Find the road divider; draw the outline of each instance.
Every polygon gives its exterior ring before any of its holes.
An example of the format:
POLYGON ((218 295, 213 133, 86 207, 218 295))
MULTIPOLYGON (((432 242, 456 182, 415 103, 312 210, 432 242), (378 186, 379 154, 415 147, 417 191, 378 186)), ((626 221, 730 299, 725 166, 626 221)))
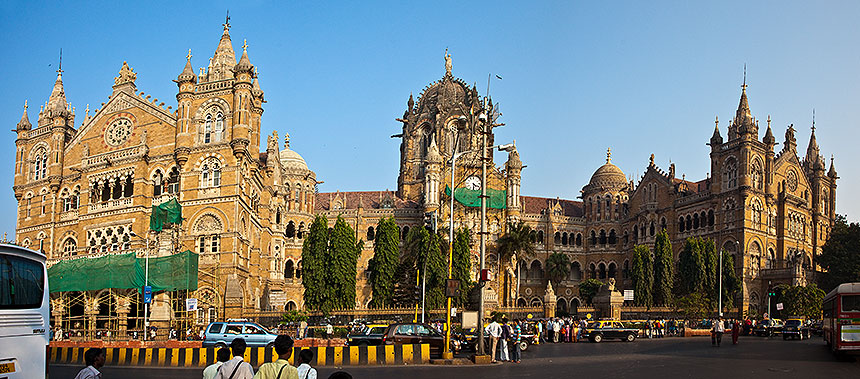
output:
MULTIPOLYGON (((294 347, 289 363, 294 364, 301 350, 313 350, 315 359, 312 366, 348 366, 429 364, 430 360, 429 344, 408 345, 355 346, 347 347, 294 347)), ((205 367, 215 362, 217 349, 213 347, 203 348, 132 348, 106 347, 106 366, 196 367, 205 367)), ((84 365, 84 352, 89 348, 83 347, 49 347, 49 359, 51 364, 73 364, 84 365)), ((254 347, 245 349, 244 360, 256 367, 276 359, 276 354, 273 348, 254 347)))

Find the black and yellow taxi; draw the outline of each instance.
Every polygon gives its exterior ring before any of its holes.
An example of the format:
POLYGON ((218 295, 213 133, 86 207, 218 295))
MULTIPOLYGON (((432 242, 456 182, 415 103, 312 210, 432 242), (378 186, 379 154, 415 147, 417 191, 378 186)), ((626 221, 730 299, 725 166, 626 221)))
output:
POLYGON ((790 338, 794 339, 796 338, 801 340, 805 339, 809 339, 810 335, 810 329, 806 323, 804 318, 797 317, 793 317, 786 320, 782 332, 784 341, 790 338))
POLYGON ((588 323, 583 335, 583 338, 587 338, 592 342, 598 343, 601 342, 605 339, 618 339, 629 342, 635 341, 638 335, 639 330, 635 328, 627 328, 622 322, 614 320, 599 320, 597 321, 592 321, 588 323))

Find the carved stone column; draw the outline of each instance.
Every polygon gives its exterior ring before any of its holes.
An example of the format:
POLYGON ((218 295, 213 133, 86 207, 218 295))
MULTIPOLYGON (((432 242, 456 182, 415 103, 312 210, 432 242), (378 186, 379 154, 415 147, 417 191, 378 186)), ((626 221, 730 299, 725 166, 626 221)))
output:
POLYGON ((548 318, 552 318, 556 316, 555 312, 557 303, 557 297, 555 294, 550 281, 548 281, 546 290, 544 298, 544 316, 548 318))

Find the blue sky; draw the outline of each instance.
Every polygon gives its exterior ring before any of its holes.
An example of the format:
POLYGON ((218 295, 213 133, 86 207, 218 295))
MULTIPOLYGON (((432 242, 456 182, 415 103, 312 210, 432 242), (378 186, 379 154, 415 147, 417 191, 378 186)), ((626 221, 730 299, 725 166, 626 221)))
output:
MULTIPOLYGON (((124 60, 138 73, 137 88, 175 107, 175 78, 182 70, 188 48, 192 48, 194 68, 205 66, 217 45, 226 10, 230 9, 234 49, 240 50, 244 38, 267 98, 262 132, 290 133, 292 148, 301 154, 323 182, 320 191, 396 189, 400 141, 388 137, 401 129, 395 118, 402 115, 410 92, 417 96, 426 85, 444 75, 443 53, 447 47, 453 58, 454 74, 486 92, 488 74, 498 75, 489 88, 493 99, 500 102, 506 126, 496 130, 498 143, 516 140, 524 164, 522 194, 575 199, 595 169, 604 162, 606 147, 612 147, 613 161, 629 176, 642 174, 652 152, 662 169, 675 161, 678 174, 697 181, 709 172, 708 142, 717 115, 725 125, 737 107, 745 63, 751 110, 763 124, 769 114, 779 143, 788 124, 796 125, 799 153, 805 154, 814 107, 818 141, 826 158, 834 154, 840 175, 837 211, 858 220, 860 183, 853 164, 859 161, 860 85, 859 2, 790 2, 786 1, 652 2, 395 1, 190 3, 158 2, 51 3, 12 1, 0 3, 0 44, 4 56, 0 61, 0 113, 8 131, 19 121, 25 98, 31 103, 31 122, 35 123, 39 105, 47 99, 56 74, 58 50, 62 47, 65 91, 81 119, 87 103, 93 110, 106 101, 115 77, 124 60)), ((0 141, 0 207, 10 215, 0 221, 0 232, 13 234, 15 201, 11 188, 15 134, 6 131, 0 141)))

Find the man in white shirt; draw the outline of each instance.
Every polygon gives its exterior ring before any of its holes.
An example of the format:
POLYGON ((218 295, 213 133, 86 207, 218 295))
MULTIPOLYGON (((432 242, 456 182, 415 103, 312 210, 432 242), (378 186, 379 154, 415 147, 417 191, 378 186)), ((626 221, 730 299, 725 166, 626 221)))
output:
POLYGON ((221 348, 217 350, 216 357, 216 362, 211 365, 207 366, 203 371, 203 379, 213 379, 217 373, 219 368, 226 362, 230 359, 230 353, 229 349, 225 348, 221 348))
POLYGON ((713 324, 712 333, 712 345, 720 346, 722 336, 725 330, 723 323, 722 317, 721 316, 714 320, 713 324))
POLYGON ((303 362, 297 367, 298 373, 298 379, 317 379, 317 371, 315 368, 311 367, 310 362, 313 360, 314 356, 313 350, 309 349, 303 349, 299 354, 300 361, 303 362))
POLYGON ((76 375, 75 379, 101 379, 102 375, 98 369, 104 366, 106 357, 105 349, 97 348, 90 348, 84 353, 85 363, 88 365, 76 375))
POLYGON ((491 362, 494 363, 496 362, 496 354, 498 341, 501 336, 502 332, 501 326, 494 318, 493 321, 487 326, 485 330, 489 336, 491 343, 491 362))
POLYGON ((215 379, 252 379, 254 374, 252 366, 248 363, 243 361, 243 356, 246 349, 246 341, 242 338, 235 338, 230 345, 231 351, 233 355, 232 359, 224 363, 218 370, 214 378, 215 379))

